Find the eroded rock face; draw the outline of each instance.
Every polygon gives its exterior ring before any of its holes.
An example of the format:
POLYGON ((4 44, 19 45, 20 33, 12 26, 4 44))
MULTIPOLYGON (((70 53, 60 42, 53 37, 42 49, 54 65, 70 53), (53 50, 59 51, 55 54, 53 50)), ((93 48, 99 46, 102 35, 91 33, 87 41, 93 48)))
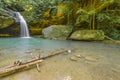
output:
POLYGON ((19 23, 15 23, 7 27, 5 27, 0 29, 0 37, 4 37, 15 36, 20 36, 20 27, 19 23))
POLYGON ((103 40, 105 36, 103 31, 101 30, 80 30, 73 32, 73 33, 70 37, 70 39, 77 40, 103 40))
POLYGON ((0 37, 6 37, 15 36, 19 36, 20 35, 19 31, 20 33, 19 28, 19 24, 15 23, 15 21, 12 17, 6 16, 8 17, 3 16, 5 17, 0 17, 0 37))
POLYGON ((43 34, 45 38, 54 39, 62 40, 66 40, 71 32, 72 32, 72 26, 60 25, 53 25, 49 27, 42 30, 42 34, 43 34))
POLYGON ((14 23, 14 19, 12 18, 0 18, 0 29, 3 28, 7 27, 14 23))

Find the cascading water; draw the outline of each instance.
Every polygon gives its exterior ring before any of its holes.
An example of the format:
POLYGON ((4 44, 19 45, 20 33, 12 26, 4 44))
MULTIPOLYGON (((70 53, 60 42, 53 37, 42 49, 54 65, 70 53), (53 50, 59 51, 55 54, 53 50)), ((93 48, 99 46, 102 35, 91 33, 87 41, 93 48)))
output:
POLYGON ((22 15, 21 16, 20 12, 16 12, 16 18, 17 16, 16 21, 16 22, 20 22, 20 33, 21 37, 26 38, 30 38, 28 27, 26 22, 22 15))

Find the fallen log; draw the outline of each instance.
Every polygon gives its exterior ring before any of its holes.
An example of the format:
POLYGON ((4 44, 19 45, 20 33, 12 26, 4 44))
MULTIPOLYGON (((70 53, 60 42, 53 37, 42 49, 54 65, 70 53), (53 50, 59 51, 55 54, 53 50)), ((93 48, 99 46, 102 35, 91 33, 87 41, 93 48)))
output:
POLYGON ((44 60, 38 59, 36 60, 31 61, 24 63, 19 64, 21 65, 15 65, 1 69, 0 72, 0 77, 3 77, 14 73, 17 72, 27 69, 28 69, 35 65, 36 64, 40 63, 44 60))
POLYGON ((69 50, 65 49, 60 50, 62 49, 58 50, 55 52, 53 52, 45 56, 40 56, 40 59, 44 59, 49 58, 56 55, 66 52, 69 52, 67 51, 69 50))
POLYGON ((35 59, 25 62, 18 61, 14 63, 14 65, 7 67, 1 68, 0 71, 0 77, 3 77, 14 73, 19 72, 24 70, 29 69, 33 66, 37 65, 37 69, 39 69, 38 66, 38 64, 42 62, 44 58, 45 59, 56 55, 63 53, 67 51, 68 50, 59 50, 56 52, 54 52, 46 56, 44 56, 40 57, 40 56, 36 59, 35 59))

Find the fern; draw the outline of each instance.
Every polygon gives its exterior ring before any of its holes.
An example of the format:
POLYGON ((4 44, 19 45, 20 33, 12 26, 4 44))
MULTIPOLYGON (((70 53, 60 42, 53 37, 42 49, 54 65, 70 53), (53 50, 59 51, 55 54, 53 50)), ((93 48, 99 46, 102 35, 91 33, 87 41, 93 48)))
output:
POLYGON ((79 8, 76 12, 76 14, 81 14, 84 13, 82 14, 87 14, 87 11, 85 9, 79 8))
POLYGON ((104 13, 101 13, 97 14, 97 15, 96 19, 100 22, 104 21, 105 20, 110 20, 111 18, 108 14, 103 12, 104 13))

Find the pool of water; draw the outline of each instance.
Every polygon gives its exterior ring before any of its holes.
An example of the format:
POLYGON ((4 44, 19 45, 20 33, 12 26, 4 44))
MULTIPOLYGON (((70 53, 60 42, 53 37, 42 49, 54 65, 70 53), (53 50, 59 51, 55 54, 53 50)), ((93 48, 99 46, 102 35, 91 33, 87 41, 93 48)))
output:
POLYGON ((51 40, 40 38, 0 38, 0 68, 14 63, 14 61, 19 60, 26 61, 30 59, 34 58, 40 54, 47 54, 55 51, 61 48, 64 49, 70 49, 74 50, 70 53, 66 53, 56 56, 47 59, 41 64, 40 68, 41 70, 39 73, 35 68, 17 73, 0 79, 1 80, 120 80, 120 44, 115 44, 100 42, 92 41, 94 42, 76 41, 67 41, 51 40))
POLYGON ((16 60, 23 60, 21 59, 25 60, 26 58, 26 60, 32 57, 38 56, 40 53, 45 54, 49 53, 51 51, 55 51, 56 49, 65 48, 71 48, 70 45, 71 47, 71 42, 69 41, 64 41, 50 40, 39 38, 1 38, 0 41, 0 60, 3 61, 4 65, 3 63, 1 66, 8 65, 9 61, 13 61, 12 62, 16 60), (4 61, 6 60, 2 60, 5 58, 9 60, 8 61, 8 64, 7 62, 5 64, 4 61))

